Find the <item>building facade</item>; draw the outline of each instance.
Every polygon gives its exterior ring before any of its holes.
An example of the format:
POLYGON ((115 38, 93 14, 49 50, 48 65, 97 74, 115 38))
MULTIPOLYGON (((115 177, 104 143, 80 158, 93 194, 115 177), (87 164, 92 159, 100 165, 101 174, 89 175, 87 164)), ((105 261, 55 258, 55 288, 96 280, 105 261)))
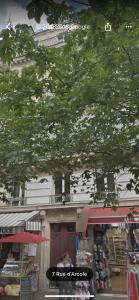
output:
MULTIPOLYGON (((103 206, 104 199, 107 197, 113 197, 118 200, 120 206, 133 206, 138 203, 139 197, 135 192, 130 192, 126 189, 126 185, 130 178, 130 174, 126 171, 117 175, 110 174, 104 175, 101 170, 94 170, 95 175, 91 177, 89 182, 84 186, 81 175, 84 170, 78 170, 64 179, 62 175, 57 182, 53 174, 38 174, 38 178, 35 180, 33 179, 25 184, 24 190, 19 186, 15 186, 13 195, 8 195, 9 203, 4 205, 1 201, 0 214, 6 213, 8 214, 13 213, 30 212, 39 211, 41 220, 41 234, 49 238, 49 242, 41 244, 39 251, 40 251, 39 260, 40 258, 40 288, 45 289, 49 287, 49 283, 46 277, 46 271, 49 267, 57 264, 62 253, 69 252, 74 263, 76 250, 75 245, 75 240, 78 224, 84 208, 90 205, 98 207, 98 208, 103 206), (78 178, 79 181, 77 186, 71 185, 70 181, 73 177, 78 178), (94 205, 94 198, 98 192, 99 200, 94 205)), ((66 29, 61 29, 57 30, 48 30, 34 34, 35 41, 40 45, 45 45, 49 47, 60 47, 65 44, 64 39, 67 33, 66 29)), ((32 63, 31 61, 27 61, 24 57, 16 58, 11 68, 18 70, 19 74, 23 67, 32 63)))

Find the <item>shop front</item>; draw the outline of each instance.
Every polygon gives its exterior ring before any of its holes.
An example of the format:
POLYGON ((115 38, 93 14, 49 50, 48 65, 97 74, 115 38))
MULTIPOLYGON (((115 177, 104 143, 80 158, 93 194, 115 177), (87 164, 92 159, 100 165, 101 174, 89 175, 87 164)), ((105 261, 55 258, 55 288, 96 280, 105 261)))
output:
POLYGON ((139 220, 138 215, 139 211, 139 207, 134 208, 134 211, 136 211, 136 217, 131 216, 131 212, 132 212, 130 207, 120 207, 115 211, 110 208, 84 208, 80 221, 77 225, 77 231, 82 233, 82 239, 86 237, 85 248, 86 251, 88 242, 89 246, 89 250, 93 256, 93 260, 92 267, 94 274, 94 284, 95 288, 98 293, 114 293, 127 294, 127 271, 128 253, 132 251, 137 251, 138 247, 136 242, 134 233, 139 226, 139 220))
POLYGON ((23 299, 30 300, 31 298, 32 292, 36 292, 38 290, 39 268, 39 251, 37 244, 33 243, 25 243, 13 242, 12 239, 16 234, 26 232, 34 232, 39 236, 41 228, 41 224, 39 218, 39 212, 35 211, 36 212, 18 213, 12 213, 0 214, 0 238, 2 242, 0 244, 0 299, 23 299), (4 242, 5 237, 12 240, 8 242, 4 242))

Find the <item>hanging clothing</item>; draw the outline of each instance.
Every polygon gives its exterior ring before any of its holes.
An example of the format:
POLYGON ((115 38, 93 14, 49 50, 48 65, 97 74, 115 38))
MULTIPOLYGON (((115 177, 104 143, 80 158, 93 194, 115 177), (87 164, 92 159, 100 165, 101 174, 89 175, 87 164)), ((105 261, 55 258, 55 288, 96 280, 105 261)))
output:
POLYGON ((79 250, 80 248, 80 237, 78 236, 76 236, 76 250, 79 250))
POLYGON ((129 300, 137 300, 139 299, 138 296, 138 291, 137 287, 136 274, 134 271, 130 271, 128 275, 128 288, 129 300))

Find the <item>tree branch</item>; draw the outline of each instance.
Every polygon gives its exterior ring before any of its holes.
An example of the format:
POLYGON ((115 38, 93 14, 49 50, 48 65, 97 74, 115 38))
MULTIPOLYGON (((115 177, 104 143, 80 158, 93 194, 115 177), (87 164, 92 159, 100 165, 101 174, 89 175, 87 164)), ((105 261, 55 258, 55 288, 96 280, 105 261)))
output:
POLYGON ((129 60, 130 64, 133 65, 133 63, 130 55, 126 48, 125 49, 124 45, 122 45, 122 48, 127 55, 129 60))

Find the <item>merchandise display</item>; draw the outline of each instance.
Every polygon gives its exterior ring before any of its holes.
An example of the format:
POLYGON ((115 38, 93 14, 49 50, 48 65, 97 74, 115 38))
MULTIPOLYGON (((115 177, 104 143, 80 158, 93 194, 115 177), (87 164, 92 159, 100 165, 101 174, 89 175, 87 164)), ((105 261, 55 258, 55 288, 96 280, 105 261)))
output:
POLYGON ((137 246, 139 246, 139 229, 135 229, 134 231, 133 229, 134 238, 137 246))
POLYGON ((17 277, 21 275, 21 262, 9 261, 4 265, 4 266, 2 270, 1 271, 1 275, 4 275, 17 277))
POLYGON ((114 292, 126 292, 126 285, 127 279, 126 281, 127 267, 127 244, 128 238, 126 228, 122 226, 114 225, 100 224, 98 225, 94 225, 94 233, 93 258, 94 281, 97 292, 101 293, 105 291, 109 292, 113 291, 114 292))
POLYGON ((106 226, 104 225, 95 225, 94 232, 95 233, 94 238, 95 243, 93 247, 93 262, 94 260, 93 267, 95 272, 94 276, 95 280, 95 285, 96 289, 98 292, 102 292, 105 289, 109 288, 110 286, 109 276, 106 253, 106 245, 107 241, 106 240, 106 236, 105 232, 106 230, 106 226))
POLYGON ((113 226, 109 229, 106 230, 107 244, 107 252, 106 250, 107 256, 107 261, 109 270, 109 274, 111 283, 111 288, 113 292, 115 292, 126 293, 127 287, 127 253, 129 248, 128 237, 128 232, 126 228, 127 227, 122 227, 117 225, 117 227, 113 227, 113 226))
MULTIPOLYGON (((128 290, 128 300, 139 300, 139 223, 131 224, 123 223, 121 224, 115 223, 113 224, 93 224, 88 226, 90 226, 87 233, 88 239, 87 238, 80 240, 78 239, 77 264, 80 266, 86 266, 90 267, 93 271, 93 291, 100 293, 106 292, 107 293, 117 293, 126 294, 128 290), (92 252, 92 259, 87 262, 87 258, 86 253, 92 252), (132 255, 128 254, 130 251, 134 251, 132 255), (128 268, 127 265, 127 257, 128 259, 128 268), (126 279, 128 274, 128 280, 126 279)), ((86 292, 86 296, 89 289, 89 285, 84 285, 77 282, 76 285, 76 291, 82 294, 86 292)))
POLYGON ((14 280, 9 278, 9 280, 6 278, 0 278, 0 297, 1 299, 3 295, 3 300, 5 295, 6 299, 7 299, 7 296, 12 296, 19 297, 21 288, 20 281, 21 280, 17 279, 14 280))
POLYGON ((25 276, 29 275, 33 272, 37 270, 38 265, 36 264, 35 266, 32 262, 32 260, 20 261, 11 261, 9 260, 0 271, 0 276, 12 276, 14 277, 25 276))
POLYGON ((93 252, 94 260, 95 278, 95 284, 97 291, 101 291, 107 288, 108 288, 108 276, 107 263, 105 253, 102 245, 94 245, 93 252))
POLYGON ((89 300, 90 298, 89 284, 88 280, 87 282, 85 281, 77 281, 75 284, 75 295, 81 295, 81 296, 85 295, 84 299, 82 296, 80 299, 79 297, 75 299, 78 300, 83 299, 89 300))
MULTIPOLYGON (((18 245, 14 244, 12 245, 13 246, 8 248, 9 252, 8 251, 7 258, 5 254, 4 262, 1 264, 0 271, 0 299, 4 300, 13 299, 24 300, 31 300, 32 294, 32 292, 36 292, 38 289, 38 281, 39 267, 37 263, 34 263, 34 257, 36 253, 36 245, 33 244, 31 245, 24 244, 22 247, 17 244, 18 245), (16 256, 14 256, 14 253, 18 253, 18 258, 20 255, 21 259, 22 260, 16 260, 16 256), (21 252, 19 254, 19 248, 21 252), (30 254, 32 254, 31 258, 30 254), (14 252, 11 251, 13 250, 14 252)), ((1 248, 1 258, 3 254, 2 250, 2 246, 1 248)), ((5 245, 3 243, 3 249, 5 249, 5 245)))
MULTIPOLYGON (((85 245, 85 249, 89 250, 88 249, 90 248, 87 245, 87 239, 85 242, 84 240, 79 244, 81 245, 81 249, 79 250, 77 250, 76 261, 76 266, 79 267, 87 267, 91 269, 92 269, 93 259, 93 258, 92 254, 88 251, 87 251, 83 250, 83 245, 85 245)), ((93 279, 89 280, 91 281, 76 281, 75 286, 75 295, 81 295, 81 296, 85 295, 85 297, 77 298, 75 299, 78 300, 82 300, 82 299, 86 300, 90 299, 90 295, 93 294, 94 294, 94 286, 93 279)))
POLYGON ((126 256, 127 250, 127 239, 128 241, 127 232, 124 230, 122 230, 118 228, 119 229, 111 229, 107 230, 107 235, 106 233, 107 238, 108 260, 110 265, 121 266, 125 266, 126 268, 127 262, 127 254, 126 256))
POLYGON ((91 253, 89 252, 79 250, 77 251, 76 260, 76 265, 80 267, 83 266, 88 267, 92 267, 93 257, 91 253))
MULTIPOLYGON (((1 294, 3 298, 1 299, 7 299, 15 295, 16 299, 24 299, 24 291, 27 286, 27 290, 31 295, 31 276, 29 276, 27 275, 28 271, 28 265, 30 264, 29 261, 12 261, 8 260, 4 266, 0 273, 0 294, 1 294), (8 298, 4 298, 7 297, 8 295, 8 298)), ((32 299, 28 297, 27 300, 28 300, 32 299)))
POLYGON ((137 253, 131 252, 133 253, 129 253, 128 258, 128 300, 138 300, 139 298, 139 253, 137 253))

